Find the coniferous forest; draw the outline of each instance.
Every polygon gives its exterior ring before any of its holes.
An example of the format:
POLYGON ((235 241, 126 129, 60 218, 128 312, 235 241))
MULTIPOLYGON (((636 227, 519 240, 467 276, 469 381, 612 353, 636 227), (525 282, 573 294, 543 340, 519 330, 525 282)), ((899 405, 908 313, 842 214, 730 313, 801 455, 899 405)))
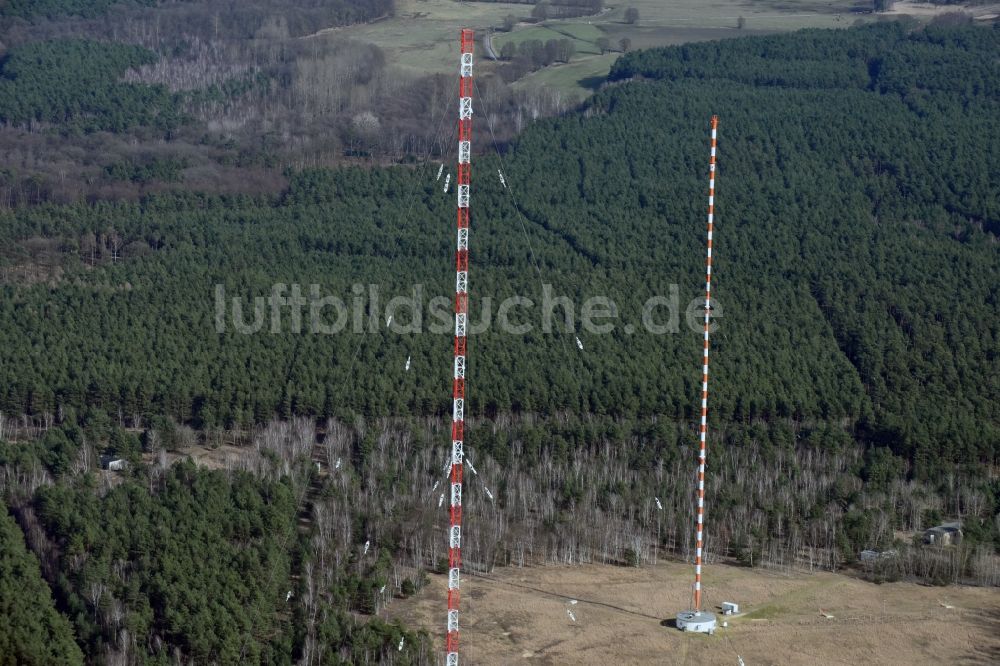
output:
MULTIPOLYGON (((627 53, 615 64, 607 84, 576 112, 536 122, 497 154, 488 146, 487 109, 477 110, 470 273, 472 321, 482 323, 468 344, 468 449, 495 500, 470 482, 466 558, 473 569, 541 561, 647 562, 659 555, 687 557, 701 376, 697 299, 703 295, 709 117, 721 116, 712 292, 718 303, 712 344, 710 552, 745 564, 851 566, 862 548, 897 548, 905 554, 881 576, 999 584, 1000 486, 994 472, 1000 452, 1000 168, 1000 29, 882 24, 841 31, 808 31, 627 53), (899 538, 949 518, 963 521, 963 549, 934 556, 899 538), (600 333, 582 326, 582 303, 599 295, 616 303, 613 331, 600 333), (676 331, 656 335, 640 324, 647 299, 674 294, 677 307, 658 310, 660 321, 676 313, 676 331), (515 334, 496 324, 499 303, 514 295, 533 300, 510 316, 532 328, 515 334), (543 331, 543 302, 562 295, 552 331, 543 331), (661 514, 649 508, 654 495, 668 507, 661 514)), ((279 194, 163 193, 140 198, 15 207, 0 218, 0 485, 11 515, 0 524, 0 605, 25 615, 0 615, 0 652, 40 663, 139 663, 208 662, 423 663, 431 652, 429 637, 378 618, 390 598, 414 593, 446 550, 434 491, 448 442, 454 189, 444 194, 436 162, 386 168, 293 169, 279 194), (333 335, 311 329, 310 306, 265 304, 278 283, 283 297, 335 296, 346 304, 346 329, 333 335), (182 460, 194 444, 247 451, 217 470, 182 460), (416 296, 423 321, 403 307, 388 326, 386 306, 394 296, 416 296), (132 463, 113 478, 97 471, 102 454, 132 463)), ((73 82, 32 73, 32 64, 90 51, 92 44, 74 42, 11 55, 0 71, 0 115, 34 117, 68 133, 137 125, 170 131, 184 101, 152 86, 118 83, 119 71, 147 57, 141 50, 105 50, 86 94, 61 94, 73 82)), ((332 327, 337 312, 327 307, 318 321, 332 327)))

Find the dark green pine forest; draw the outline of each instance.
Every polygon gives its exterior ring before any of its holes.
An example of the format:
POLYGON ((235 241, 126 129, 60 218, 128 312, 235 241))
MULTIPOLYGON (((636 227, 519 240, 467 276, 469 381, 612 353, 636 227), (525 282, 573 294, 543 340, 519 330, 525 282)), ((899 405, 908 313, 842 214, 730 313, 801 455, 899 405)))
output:
MULTIPOLYGON (((489 156, 476 163, 473 320, 480 318, 483 302, 518 294, 534 299, 535 331, 516 336, 490 328, 470 343, 472 413, 560 412, 693 418, 699 373, 696 332, 652 336, 640 328, 642 303, 678 284, 682 310, 702 289, 708 116, 721 115, 716 289, 722 312, 715 348, 714 414, 720 421, 845 419, 907 459, 971 463, 994 460, 998 446, 997 189, 992 182, 997 136, 997 72, 986 55, 998 44, 995 30, 905 32, 893 24, 860 30, 738 40, 626 55, 611 78, 642 77, 644 82, 612 86, 595 96, 583 113, 538 123, 521 137, 503 163, 524 216, 524 230, 489 156), (541 333, 542 282, 580 306, 588 296, 606 295, 618 304, 620 325, 610 335, 581 334, 586 354, 566 344, 565 326, 550 334, 541 333)), ((318 285, 322 296, 337 295, 353 310, 354 284, 379 288, 381 311, 389 299, 423 287, 425 330, 435 321, 427 300, 451 294, 452 196, 442 194, 432 165, 412 169, 305 171, 293 174, 288 190, 276 198, 169 196, 134 202, 24 208, 4 217, 5 281, 0 323, 4 356, 0 401, 3 413, 35 415, 91 406, 139 418, 162 414, 199 427, 230 427, 287 415, 438 415, 447 411, 448 334, 397 334, 366 315, 367 335, 310 335, 306 306, 301 335, 291 333, 290 308, 282 309, 281 334, 270 334, 270 306, 262 334, 242 335, 233 326, 231 298, 238 297, 250 322, 254 297, 268 297, 274 283, 318 285), (22 280, 37 246, 45 243, 56 264, 22 280), (216 284, 226 294, 225 332, 216 333, 216 284), (403 371, 407 354, 419 372, 403 371)))
POLYGON ((0 516, 0 587, 0 651, 5 663, 15 664, 24 663, 73 664, 82 662, 82 652, 75 642, 70 623, 54 607, 50 590, 42 578, 37 559, 26 548, 23 535, 16 522, 6 513, 0 516))
MULTIPOLYGON (((958 514, 981 558, 1000 549, 1000 484, 990 478, 1000 452, 1000 126, 1000 30, 884 24, 841 31, 807 31, 628 53, 617 61, 606 85, 575 113, 536 122, 497 156, 486 147, 486 123, 477 123, 470 275, 472 321, 495 320, 469 339, 469 445, 495 468, 543 458, 559 465, 609 442, 635 479, 634 487, 595 484, 600 510, 619 505, 608 498, 651 497, 656 464, 693 465, 700 376, 700 330, 687 327, 685 310, 703 293, 709 117, 720 115, 713 292, 718 304, 712 344, 711 432, 731 456, 718 464, 720 479, 743 452, 763 452, 743 471, 773 481, 768 464, 808 454, 845 460, 809 501, 765 498, 751 532, 738 518, 737 498, 721 496, 708 528, 726 536, 720 555, 736 558, 829 519, 837 526, 823 544, 841 565, 861 548, 892 543, 875 524, 915 529, 958 514), (657 336, 641 326, 644 302, 676 292, 678 331, 657 336), (619 314, 608 334, 583 329, 581 305, 595 295, 614 300, 619 314), (499 302, 514 295, 535 301, 512 316, 533 329, 516 335, 495 325, 499 302), (541 330, 546 291, 574 303, 572 322, 541 330), (924 499, 906 509, 889 491, 906 484, 924 499)), ((382 524, 347 499, 349 486, 401 497, 408 484, 433 484, 437 457, 425 473, 385 471, 373 423, 403 423, 415 458, 443 452, 451 370, 450 298, 454 287, 454 191, 444 194, 435 163, 387 168, 288 171, 289 186, 278 195, 160 194, 139 199, 20 207, 0 217, 0 406, 9 432, 46 432, 33 443, 0 448, 8 506, 22 527, 45 535, 34 544, 54 600, 25 619, 18 649, 50 649, 52 660, 99 662, 127 627, 132 655, 167 664, 175 650, 193 661, 247 659, 283 664, 328 644, 329 664, 376 659, 406 639, 396 663, 420 663, 428 639, 370 617, 370 596, 400 561, 433 570, 433 557, 415 548, 415 514, 387 513, 382 524), (185 437, 208 443, 298 417, 318 423, 329 438, 344 423, 355 429, 343 454, 350 481, 323 481, 264 445, 256 468, 213 472, 182 463, 164 468, 149 457, 185 437), (317 493, 344 502, 346 528, 322 543, 351 552, 330 566, 320 623, 282 608, 288 586, 298 599, 325 549, 295 528, 298 506, 317 493), (310 331, 308 303, 297 331, 291 308, 261 307, 259 331, 246 335, 232 320, 235 297, 247 322, 277 283, 339 297, 348 306, 347 330, 333 335, 310 331), (118 486, 106 489, 79 457, 89 448, 130 458, 135 464, 118 486), (386 327, 387 301, 416 293, 423 306, 421 332, 397 330, 414 318, 404 307, 386 327), (385 537, 378 562, 358 556, 359 547, 376 531, 385 537), (102 620, 118 603, 120 624, 102 620), (364 333, 352 332, 356 310, 364 333)), ((70 105, 41 96, 14 108, 13 58, 0 73, 0 113, 33 114, 78 131, 114 123, 100 97, 120 89, 96 88, 70 105)), ((151 88, 121 87, 143 110, 137 125, 154 126, 180 116, 178 103, 151 88)), ((588 487, 577 478, 553 486, 553 534, 569 524, 588 487)), ((22 595, 3 574, 0 607, 22 595)), ((107 69, 143 54, 107 51, 107 69)), ((13 536, 4 558, 32 558, 13 536)), ((689 502, 685 489, 659 489, 658 496, 689 502)), ((800 482, 811 468, 795 462, 789 474, 800 482)), ((683 557, 684 542, 663 542, 683 557)))
POLYGON ((153 63, 157 60, 156 54, 138 46, 81 40, 61 40, 29 43, 7 54, 0 66, 0 117, 5 123, 22 124, 34 122, 53 123, 65 132, 124 131, 137 126, 149 126, 168 131, 182 121, 176 98, 162 86, 122 83, 119 79, 131 68, 153 63))

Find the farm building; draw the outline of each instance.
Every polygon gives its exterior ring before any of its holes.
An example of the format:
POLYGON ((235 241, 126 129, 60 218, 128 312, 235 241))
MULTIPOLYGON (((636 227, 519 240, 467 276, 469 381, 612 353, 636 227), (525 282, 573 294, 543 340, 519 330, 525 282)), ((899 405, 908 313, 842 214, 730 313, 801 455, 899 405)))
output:
POLYGON ((932 545, 957 545, 961 543, 962 537, 961 522, 951 522, 949 523, 944 523, 938 526, 930 528, 924 532, 924 543, 932 545))

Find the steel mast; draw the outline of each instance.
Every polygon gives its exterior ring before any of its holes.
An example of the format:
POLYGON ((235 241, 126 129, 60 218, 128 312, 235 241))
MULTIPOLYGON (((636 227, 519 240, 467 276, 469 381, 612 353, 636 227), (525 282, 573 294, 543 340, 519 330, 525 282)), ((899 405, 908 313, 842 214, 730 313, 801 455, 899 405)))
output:
POLYGON ((706 453, 708 398, 709 358, 709 343, 711 296, 712 254, 716 163, 718 117, 713 115, 711 121, 711 140, 709 193, 707 227, 707 247, 705 297, 703 365, 700 433, 697 497, 696 553, 695 562, 694 609, 698 613, 701 609, 701 572, 704 540, 703 535, 706 453))
POLYGON ((708 400, 709 356, 709 340, 711 316, 711 294, 712 260, 717 138, 718 116, 711 116, 711 148, 709 170, 709 191, 707 229, 707 247, 704 315, 702 388, 701 397, 701 411, 697 481, 695 575, 692 608, 678 613, 676 617, 676 626, 683 631, 713 634, 717 624, 716 614, 702 610, 702 568, 704 540, 705 479, 708 400))
POLYGON ((450 487, 448 602, 446 653, 446 666, 457 666, 459 646, 459 601, 461 554, 462 499, 466 356, 466 336, 468 313, 468 246, 470 218, 471 150, 474 32, 470 29, 462 29, 460 39, 461 45, 458 135, 456 279, 453 381, 453 412, 450 487))

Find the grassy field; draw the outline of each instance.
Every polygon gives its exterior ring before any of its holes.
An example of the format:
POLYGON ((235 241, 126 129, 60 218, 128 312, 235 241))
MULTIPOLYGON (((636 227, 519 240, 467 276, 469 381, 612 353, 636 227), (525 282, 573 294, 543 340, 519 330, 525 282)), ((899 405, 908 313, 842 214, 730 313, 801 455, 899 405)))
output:
MULTIPOLYGON (((599 34, 608 38, 614 52, 600 55, 595 41, 584 44, 577 41, 576 57, 568 64, 555 64, 528 75, 515 83, 515 87, 525 89, 536 87, 555 88, 569 94, 575 94, 582 98, 593 92, 607 76, 615 60, 621 55, 619 44, 621 39, 629 38, 632 50, 702 41, 722 39, 754 34, 774 34, 774 30, 747 30, 739 31, 729 28, 656 28, 619 25, 605 25, 599 34)), ((551 35, 562 36, 554 31, 546 30, 551 35)))
POLYGON ((498 51, 507 43, 518 45, 526 41, 537 40, 544 42, 554 39, 570 39, 575 44, 577 57, 588 55, 599 55, 600 51, 595 44, 599 38, 606 36, 602 30, 594 25, 583 23, 573 23, 553 22, 542 25, 532 26, 509 33, 499 33, 494 38, 494 48, 498 51))
POLYGON ((489 27, 501 25, 504 17, 510 14, 523 15, 530 11, 530 7, 521 4, 462 2, 455 0, 399 0, 396 16, 369 24, 325 30, 302 39, 335 39, 350 38, 375 44, 384 50, 388 62, 406 71, 418 73, 457 73, 458 51, 458 36, 460 28, 475 28, 479 33, 489 27))
MULTIPOLYGON (((825 26, 846 25, 850 21, 837 19, 835 10, 848 11, 852 0, 834 0, 830 3, 790 0, 781 3, 754 2, 749 6, 741 0, 716 0, 707 4, 699 0, 631 0, 610 6, 601 16, 549 21, 543 26, 521 27, 511 34, 498 33, 496 37, 497 50, 507 40, 572 38, 577 44, 577 61, 598 53, 594 42, 605 33, 615 46, 622 36, 629 36, 636 48, 736 35, 736 17, 746 15, 748 30, 790 30, 809 25, 825 26), (624 24, 624 11, 631 5, 641 11, 638 25, 624 24)), ((461 27, 471 27, 480 31, 501 26, 506 15, 527 16, 532 7, 523 4, 468 2, 453 0, 400 0, 397 15, 371 24, 325 30, 302 39, 328 39, 351 38, 376 44, 385 51, 388 61, 405 70, 422 73, 454 71, 457 57, 457 33, 461 27)), ((570 78, 557 73, 553 79, 578 92, 590 92, 570 78)), ((605 56, 582 68, 593 72, 610 68, 610 59, 605 56)), ((543 77, 535 77, 540 83, 551 84, 543 77)))
MULTIPOLYGON (((548 21, 540 25, 520 24, 512 33, 496 32, 493 46, 498 51, 507 40, 517 43, 531 39, 573 39, 578 49, 574 60, 567 65, 556 65, 526 77, 518 87, 555 86, 568 94, 585 96, 593 92, 593 80, 607 74, 615 57, 599 54, 595 41, 605 35, 616 50, 621 38, 629 38, 633 48, 645 48, 744 35, 789 31, 809 27, 848 27, 858 21, 873 20, 873 15, 856 13, 854 9, 866 6, 863 0, 666 0, 609 0, 605 11, 597 16, 548 21), (639 10, 639 20, 635 25, 624 22, 625 12, 630 6, 639 10), (744 28, 737 28, 740 17, 744 19, 744 28)), ((399 0, 397 15, 371 24, 326 30, 303 39, 335 39, 347 37, 376 44, 386 52, 387 61, 405 71, 417 73, 454 73, 458 55, 457 36, 459 28, 470 27, 480 32, 501 26, 505 16, 527 17, 531 10, 531 5, 450 0, 399 0)), ((480 57, 480 73, 495 66, 480 57)), ((906 12, 913 3, 898 3, 896 13, 906 12)))
POLYGON ((569 94, 577 94, 580 98, 584 97, 597 88, 605 79, 613 62, 620 54, 612 53, 601 56, 596 56, 575 60, 567 64, 560 64, 544 68, 525 77, 515 83, 515 88, 525 89, 535 87, 542 87, 558 89, 569 94))
MULTIPOLYGON (((690 605, 691 566, 673 563, 641 568, 588 565, 574 567, 554 566, 499 570, 487 577, 462 577, 462 658, 469 664, 534 664, 737 664, 738 654, 746 664, 986 664, 1000 661, 1000 596, 994 588, 930 587, 907 583, 872 584, 844 575, 829 573, 781 573, 720 565, 710 566, 706 572, 706 606, 714 610, 723 600, 740 603, 742 615, 720 618, 720 627, 713 636, 681 633, 669 625, 675 614, 690 605)), ((412 598, 393 603, 389 614, 439 637, 443 634, 446 578, 436 575, 429 586, 412 598)))
POLYGON ((747 1, 727 0, 625 0, 612 6, 612 10, 594 21, 602 23, 623 23, 625 11, 628 7, 635 7, 640 13, 639 25, 663 27, 722 28, 736 28, 738 17, 746 18, 746 28, 765 30, 793 30, 805 27, 844 27, 859 18, 851 13, 853 7, 863 4, 858 0, 751 0, 747 1))
POLYGON ((548 21, 542 26, 531 26, 493 39, 498 49, 506 39, 518 43, 524 39, 545 39, 573 36, 578 47, 574 63, 549 68, 528 77, 518 84, 521 88, 536 85, 555 87, 568 93, 584 96, 592 92, 594 78, 606 76, 614 60, 611 56, 594 57, 599 53, 595 43, 600 36, 607 37, 615 50, 624 37, 631 41, 631 48, 647 48, 691 42, 794 30, 806 27, 847 27, 863 17, 850 12, 856 0, 835 0, 828 2, 800 0, 744 2, 737 0, 716 0, 712 2, 697 0, 628 0, 608 5, 608 11, 598 16, 548 21), (634 6, 639 12, 639 21, 635 24, 625 23, 625 10, 634 6), (737 27, 741 16, 745 21, 743 29, 737 27), (580 71, 582 76, 574 76, 574 71, 580 71), (521 32, 531 35, 522 38, 521 32))

